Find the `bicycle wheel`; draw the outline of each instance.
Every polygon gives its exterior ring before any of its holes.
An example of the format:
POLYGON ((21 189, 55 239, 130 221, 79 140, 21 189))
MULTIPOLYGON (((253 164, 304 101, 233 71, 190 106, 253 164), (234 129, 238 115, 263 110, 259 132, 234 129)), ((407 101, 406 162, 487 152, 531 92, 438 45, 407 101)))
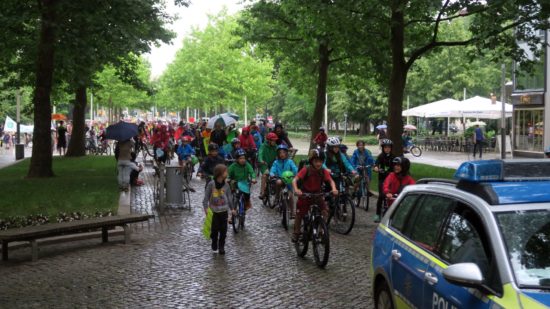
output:
POLYGON ((274 184, 272 183, 268 183, 267 186, 267 193, 268 205, 272 210, 277 204, 277 196, 275 193, 274 184))
POLYGON ((288 196, 283 195, 280 208, 282 209, 280 209, 282 216, 282 224, 284 229, 287 230, 290 223, 289 221, 290 219, 290 215, 289 210, 290 212, 289 201, 288 196))
POLYGON ((313 223, 312 241, 313 245, 313 252, 315 261, 317 266, 321 268, 324 268, 328 262, 330 250, 330 242, 329 233, 325 223, 321 217, 317 217, 313 223))
POLYGON ((411 154, 416 157, 417 157, 421 156, 422 152, 422 151, 419 147, 415 146, 412 146, 410 150, 411 154))
POLYGON ((309 238, 307 224, 307 220, 304 218, 301 225, 300 232, 300 236, 296 243, 295 244, 295 248, 298 256, 303 258, 307 253, 308 249, 309 242, 309 238))
POLYGON ((340 234, 346 235, 350 233, 353 227, 355 219, 355 205, 349 198, 340 196, 333 204, 333 208, 330 214, 328 222, 329 227, 336 232, 340 234))
POLYGON ((240 223, 238 219, 239 216, 237 215, 233 215, 233 213, 231 217, 232 219, 232 226, 234 233, 238 233, 239 229, 239 225, 240 223))

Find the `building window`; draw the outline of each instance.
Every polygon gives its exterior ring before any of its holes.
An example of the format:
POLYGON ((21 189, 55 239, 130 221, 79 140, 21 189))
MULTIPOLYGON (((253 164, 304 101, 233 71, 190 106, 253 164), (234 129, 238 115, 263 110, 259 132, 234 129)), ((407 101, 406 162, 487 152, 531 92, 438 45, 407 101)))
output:
POLYGON ((543 109, 516 109, 514 111, 514 149, 521 151, 532 151, 543 152, 544 113, 543 109))

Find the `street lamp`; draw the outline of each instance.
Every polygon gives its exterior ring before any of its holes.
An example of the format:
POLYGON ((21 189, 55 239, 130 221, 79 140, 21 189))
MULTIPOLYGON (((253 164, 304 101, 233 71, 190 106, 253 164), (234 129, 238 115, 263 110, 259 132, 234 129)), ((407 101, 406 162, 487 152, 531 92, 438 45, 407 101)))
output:
POLYGON ((345 123, 344 136, 344 140, 346 139, 347 129, 347 120, 348 114, 346 113, 344 113, 345 123))

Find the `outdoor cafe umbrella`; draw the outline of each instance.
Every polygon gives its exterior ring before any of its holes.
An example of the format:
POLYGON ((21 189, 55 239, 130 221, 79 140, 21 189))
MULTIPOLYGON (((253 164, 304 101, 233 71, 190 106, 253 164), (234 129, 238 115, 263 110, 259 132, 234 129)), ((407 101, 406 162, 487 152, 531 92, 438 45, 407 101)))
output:
POLYGON ((229 115, 228 113, 218 115, 214 116, 208 120, 207 127, 211 129, 214 128, 215 124, 220 123, 223 127, 228 126, 237 122, 237 120, 229 115))
POLYGON ((121 121, 106 128, 106 138, 119 141, 125 141, 130 139, 138 134, 138 128, 137 124, 121 121))

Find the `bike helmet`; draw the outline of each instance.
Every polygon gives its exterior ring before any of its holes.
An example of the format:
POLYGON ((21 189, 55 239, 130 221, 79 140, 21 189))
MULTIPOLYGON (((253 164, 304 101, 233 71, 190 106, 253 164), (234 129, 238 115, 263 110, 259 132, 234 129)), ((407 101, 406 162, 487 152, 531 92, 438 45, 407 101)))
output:
POLYGON ((240 143, 240 142, 239 138, 233 138, 231 142, 232 145, 234 145, 238 143, 240 143))
POLYGON ((218 151, 219 149, 219 148, 218 144, 212 143, 211 142, 208 146, 208 151, 218 151))
POLYGON ((289 184, 291 184, 294 178, 294 173, 291 171, 286 171, 282 173, 281 178, 284 183, 288 185, 289 184))
POLYGON ((163 157, 164 155, 164 151, 162 149, 158 148, 157 148, 155 152, 157 158, 163 157))
POLYGON ((340 142, 340 144, 343 140, 344 139, 340 136, 336 136, 336 137, 340 142))
POLYGON ((325 128, 324 127, 320 127, 319 130, 320 131, 325 131, 325 128))
POLYGON ((250 128, 247 126, 242 128, 242 133, 250 133, 250 128))
POLYGON ((410 160, 404 157, 397 157, 393 159, 392 162, 395 165, 400 165, 401 167, 401 174, 403 175, 407 175, 409 171, 410 167, 410 160))
POLYGON ((243 149, 238 149, 235 151, 235 155, 237 159, 242 156, 245 156, 246 154, 245 150, 243 149))
POLYGON ((181 138, 184 142, 190 142, 194 139, 190 136, 186 136, 188 135, 184 136, 181 138))
POLYGON ((308 155, 308 159, 311 164, 313 160, 318 159, 322 161, 324 161, 325 157, 324 152, 321 151, 317 149, 313 149, 309 151, 308 155))
POLYGON ((278 136, 275 133, 271 132, 272 133, 268 133, 266 137, 267 140, 270 141, 276 141, 278 140, 278 136))
POLYGON ((329 139, 328 137, 327 144, 329 146, 339 146, 341 144, 340 140, 336 137, 330 137, 329 139))
POLYGON ((382 147, 387 146, 393 147, 391 146, 393 146, 393 142, 389 139, 382 139, 380 144, 381 144, 382 147))
POLYGON ((286 151, 287 153, 289 149, 287 145, 283 144, 282 144, 277 147, 277 151, 282 150, 286 151))

